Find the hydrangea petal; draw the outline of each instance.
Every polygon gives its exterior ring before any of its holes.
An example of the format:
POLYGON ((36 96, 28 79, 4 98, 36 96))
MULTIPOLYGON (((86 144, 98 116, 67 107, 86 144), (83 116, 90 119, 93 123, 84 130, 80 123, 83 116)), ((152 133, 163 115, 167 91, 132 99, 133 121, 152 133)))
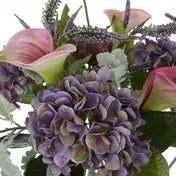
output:
POLYGON ((75 144, 73 147, 73 157, 72 158, 73 162, 78 163, 76 164, 82 163, 88 159, 88 154, 89 156, 87 148, 81 144, 75 144))
POLYGON ((122 164, 120 160, 118 155, 113 155, 112 159, 107 160, 105 165, 106 169, 111 170, 119 170, 120 169, 122 164))
POLYGON ((113 173, 113 176, 127 176, 128 174, 127 170, 123 167, 122 166, 119 170, 113 173))
POLYGON ((54 157, 54 161, 57 166, 61 168, 65 166, 66 166, 66 165, 69 161, 71 158, 71 154, 72 156, 71 151, 71 150, 67 148, 66 147, 65 152, 64 150, 61 154, 61 152, 57 153, 54 157))
POLYGON ((61 173, 60 168, 55 165, 49 165, 47 169, 47 174, 45 175, 50 176, 60 176, 61 173))

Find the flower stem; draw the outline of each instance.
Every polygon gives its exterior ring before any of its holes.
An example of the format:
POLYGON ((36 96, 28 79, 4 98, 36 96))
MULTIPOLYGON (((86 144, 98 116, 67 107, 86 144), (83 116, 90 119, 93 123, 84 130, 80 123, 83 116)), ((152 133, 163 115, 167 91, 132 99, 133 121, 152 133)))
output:
POLYGON ((90 25, 90 23, 89 18, 87 5, 86 0, 83 0, 84 6, 86 17, 88 28, 90 25))
POLYGON ((19 127, 7 128, 3 130, 0 130, 0 133, 4 133, 10 131, 23 130, 27 129, 25 128, 27 127, 19 126, 21 127, 17 126, 19 127))
POLYGON ((169 169, 171 169, 171 168, 176 162, 176 156, 172 161, 169 166, 169 169))
POLYGON ((20 125, 14 121, 12 120, 11 122, 18 127, 21 127, 21 125, 20 125))

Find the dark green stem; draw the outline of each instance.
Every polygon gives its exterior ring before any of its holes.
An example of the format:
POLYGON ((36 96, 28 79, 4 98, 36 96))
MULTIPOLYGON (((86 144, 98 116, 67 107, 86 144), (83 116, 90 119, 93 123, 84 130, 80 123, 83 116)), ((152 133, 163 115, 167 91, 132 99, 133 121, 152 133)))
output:
POLYGON ((89 15, 88 14, 88 10, 86 2, 86 0, 83 0, 84 6, 86 17, 88 28, 90 26, 89 15))
POLYGON ((19 128, 19 126, 17 127, 7 128, 3 130, 0 130, 0 133, 4 133, 10 131, 23 130, 25 130, 27 128, 25 127, 20 126, 19 128))
POLYGON ((172 161, 169 166, 169 169, 171 169, 171 168, 176 162, 176 156, 172 161))

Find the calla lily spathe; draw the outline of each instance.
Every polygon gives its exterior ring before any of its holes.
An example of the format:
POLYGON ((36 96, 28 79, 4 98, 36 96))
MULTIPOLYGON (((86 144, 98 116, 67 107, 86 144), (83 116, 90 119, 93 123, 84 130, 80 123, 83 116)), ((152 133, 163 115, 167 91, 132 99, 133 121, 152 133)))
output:
MULTIPOLYGON (((133 29, 137 26, 141 24, 148 19, 151 18, 151 15, 147 12, 141 9, 131 9, 130 12, 129 22, 127 26, 128 31, 129 30, 133 29)), ((105 10, 104 11, 104 12, 108 17, 111 21, 113 16, 114 16, 116 20, 117 19, 121 21, 123 21, 125 13, 125 11, 121 11, 116 9, 107 9, 105 10)))
POLYGON ((153 110, 160 111, 170 107, 176 107, 176 67, 162 67, 157 69, 156 69, 152 72, 150 72, 144 85, 140 101, 140 108, 143 110, 153 110))
POLYGON ((9 40, 7 44, 1 52, 0 61, 1 62, 6 62, 17 66, 26 69, 31 70, 38 73, 47 83, 54 83, 58 81, 63 75, 64 69, 64 64, 66 59, 69 54, 76 51, 76 49, 75 45, 71 44, 66 44, 55 50, 54 51, 54 46, 53 39, 51 35, 47 30, 43 29, 38 29, 35 28, 31 29, 26 29, 17 33, 9 40))

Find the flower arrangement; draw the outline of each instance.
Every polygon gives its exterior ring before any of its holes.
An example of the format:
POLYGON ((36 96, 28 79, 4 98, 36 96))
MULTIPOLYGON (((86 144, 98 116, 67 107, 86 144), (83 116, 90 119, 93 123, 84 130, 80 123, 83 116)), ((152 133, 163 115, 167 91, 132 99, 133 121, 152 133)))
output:
POLYGON ((0 141, 0 161, 1 175, 10 176, 35 176, 61 176, 140 176, 169 176, 169 168, 165 158, 160 154, 170 146, 176 146, 176 115, 175 111, 176 103, 176 59, 176 42, 169 39, 170 35, 176 33, 176 17, 166 13, 171 22, 167 24, 146 26, 146 22, 152 17, 149 13, 141 9, 130 9, 130 0, 127 0, 125 10, 107 9, 104 12, 110 20, 110 25, 105 28, 94 27, 90 25, 86 1, 83 0, 87 22, 85 26, 78 26, 74 22, 82 6, 73 14, 69 16, 69 6, 65 4, 63 11, 59 12, 60 0, 48 0, 42 14, 43 29, 33 28, 16 15, 24 29, 13 36, 0 52, 0 91, 1 95, 0 106, 0 112, 2 120, 9 120, 14 125, 12 128, 0 129, 1 136, 0 141), (20 108, 22 103, 32 105, 33 110, 28 113, 24 127, 13 121, 12 113, 15 109, 20 108), (21 170, 11 163, 8 148, 23 148, 30 145, 31 150, 26 152, 22 159, 22 165, 21 170), (58 13, 62 15, 58 19, 58 13))

